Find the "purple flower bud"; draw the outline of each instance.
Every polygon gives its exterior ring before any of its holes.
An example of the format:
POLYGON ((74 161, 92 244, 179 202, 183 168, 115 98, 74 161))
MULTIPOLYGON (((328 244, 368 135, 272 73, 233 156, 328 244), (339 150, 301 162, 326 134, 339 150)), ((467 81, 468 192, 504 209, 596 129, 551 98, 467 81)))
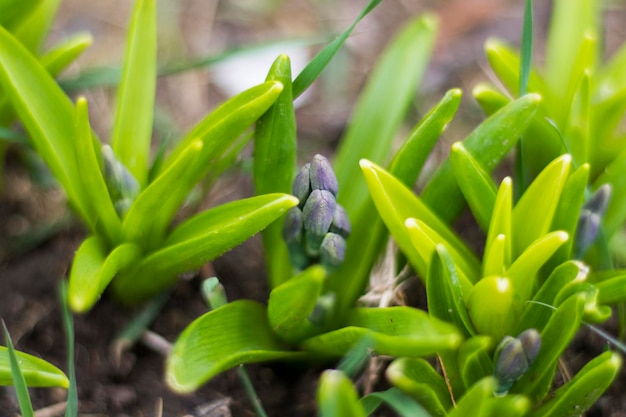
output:
POLYGON ((578 220, 575 242, 575 257, 579 259, 583 257, 588 248, 592 245, 596 238, 600 228, 601 220, 600 215, 585 209, 583 209, 578 220))
POLYGON ((584 209, 588 210, 601 216, 603 215, 606 210, 611 194, 612 190, 610 184, 604 184, 596 190, 589 200, 584 204, 584 209))
POLYGON ((345 238, 349 236, 351 232, 351 225, 349 219, 345 210, 340 204, 337 204, 335 210, 330 228, 330 232, 336 233, 340 235, 345 238))
POLYGON ((342 264, 345 257, 346 246, 346 242, 344 238, 338 234, 332 233, 327 233, 322 241, 320 248, 320 263, 329 271, 334 271, 342 264))
POLYGON ((538 354, 541 347, 541 338, 539 332, 535 329, 531 328, 524 331, 516 338, 520 340, 523 347, 524 351, 530 365, 534 361, 538 354))
POLYGON ((336 197, 338 190, 338 184, 336 176, 328 159, 321 155, 318 154, 314 156, 310 166, 310 183, 313 190, 323 190, 331 192, 336 197))
POLYGON ((329 191, 321 190, 313 190, 306 202, 303 211, 303 221, 305 231, 313 236, 321 238, 329 231, 332 222, 336 207, 336 201, 334 196, 329 191))
POLYGON ((305 203, 311 192, 310 176, 309 172, 311 163, 306 163, 300 170, 296 176, 293 183, 292 189, 293 195, 299 199, 299 207, 302 209, 305 203))
POLYGON ((287 212, 284 223, 282 232, 284 240, 288 243, 294 242, 298 243, 302 243, 303 221, 303 215, 301 210, 297 207, 293 207, 287 212))
POLYGON ((528 329, 515 338, 508 336, 502 339, 496 350, 496 361, 494 375, 498 384, 495 394, 504 395, 520 377, 526 373, 539 352, 541 345, 541 340, 538 331, 534 329, 528 329))
POLYGON ((129 170, 120 162, 116 158, 110 146, 104 145, 102 148, 102 153, 104 164, 104 177, 112 199, 115 201, 123 199, 128 199, 132 202, 140 192, 140 187, 138 182, 129 170))

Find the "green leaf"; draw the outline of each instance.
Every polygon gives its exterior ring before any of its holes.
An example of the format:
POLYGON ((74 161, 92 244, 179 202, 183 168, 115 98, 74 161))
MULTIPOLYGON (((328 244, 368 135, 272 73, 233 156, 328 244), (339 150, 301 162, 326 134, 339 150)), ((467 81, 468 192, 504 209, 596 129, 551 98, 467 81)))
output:
POLYGON ((568 261, 555 268, 538 290, 533 297, 531 302, 527 303, 521 316, 517 328, 514 334, 518 334, 529 328, 534 328, 541 331, 549 320, 553 313, 556 307, 555 302, 557 295, 562 288, 569 283, 575 280, 585 280, 589 271, 589 267, 578 261, 568 261))
POLYGON ((169 386, 177 392, 186 393, 195 390, 218 374, 240 364, 282 359, 294 359, 303 357, 303 353, 285 351, 275 335, 268 321, 265 307, 258 303, 246 300, 238 300, 211 311, 193 321, 179 336, 166 363, 166 379, 169 386))
MULTIPOLYGON (((280 193, 291 194, 293 177, 296 167, 296 125, 293 101, 291 79, 291 68, 289 58, 285 55, 281 55, 276 59, 269 72, 267 81, 277 81, 282 83, 283 89, 275 102, 257 122, 255 133, 254 158, 254 181, 256 194, 280 193)), ((293 273, 286 244, 282 236, 283 221, 277 221, 264 230, 262 234, 270 288, 274 288, 291 277, 293 273)))
POLYGON ((535 282, 535 276, 548 259, 569 239, 569 235, 562 231, 556 231, 547 234, 538 239, 527 247, 525 251, 519 256, 507 270, 505 275, 510 278, 517 294, 523 301, 531 298, 535 282))
POLYGON ((483 416, 487 416, 488 402, 489 399, 493 398, 493 393, 496 388, 496 380, 492 377, 486 377, 481 380, 468 389, 464 396, 457 402, 456 407, 447 415, 450 417, 483 416))
POLYGON ((520 255, 530 244, 544 235, 550 230, 561 194, 569 176, 572 163, 572 157, 566 154, 558 158, 545 168, 527 189, 513 209, 512 220, 513 254, 514 258, 520 255))
POLYGON ((431 317, 427 313, 420 310, 408 307, 390 307, 388 308, 356 308, 348 315, 345 327, 306 340, 301 344, 305 350, 325 356, 342 356, 356 343, 364 337, 370 337, 373 342, 373 347, 377 354, 395 356, 413 356, 432 355, 442 350, 450 350, 455 348, 462 342, 462 337, 454 326, 431 317))
MULTIPOLYGON (((511 149, 525 130, 541 102, 541 98, 536 94, 529 94, 510 103, 491 116, 478 126, 463 142, 466 149, 487 172, 491 172, 511 149)), ((464 203, 463 196, 451 171, 450 161, 445 161, 433 175, 422 192, 422 200, 446 222, 451 222, 462 210, 464 203)))
POLYGON ((54 48, 41 57, 41 63, 53 77, 59 74, 68 66, 73 62, 92 44, 93 39, 90 33, 78 33, 54 46, 54 48))
POLYGON ((511 392, 524 394, 530 397, 532 401, 538 401, 546 395, 553 379, 557 363, 561 355, 567 347, 580 327, 585 305, 585 294, 575 294, 561 304, 553 314, 541 333, 541 347, 537 356, 527 372, 513 385, 511 392))
POLYGON ((553 395, 537 409, 531 413, 529 417, 546 417, 550 416, 573 417, 579 416, 591 407, 611 384, 622 368, 622 359, 618 354, 611 352, 605 352, 588 363, 578 372, 574 378, 555 391, 553 395))
POLYGON ((160 249, 148 255, 133 268, 126 270, 113 281, 113 289, 120 300, 129 302, 148 298, 174 284, 177 279, 177 274, 199 268, 203 264, 219 256, 253 236, 298 203, 296 197, 280 194, 270 194, 231 202, 206 211, 191 218, 181 224, 173 231, 160 249))
POLYGON ((431 417, 431 415, 421 406, 401 391, 395 388, 391 388, 381 392, 374 392, 363 397, 360 401, 369 415, 372 412, 383 402, 387 403, 390 408, 397 412, 400 417, 431 417))
MULTIPOLYGON (((20 368, 28 386, 35 387, 56 387, 67 388, 70 383, 63 372, 48 362, 34 356, 21 352, 15 352, 18 359, 20 368)), ((11 373, 11 369, 9 353, 6 347, 0 346, 0 386, 13 385, 13 379, 11 373)))
POLYGON ((94 144, 99 143, 97 139, 93 138, 89 120, 87 99, 80 97, 76 105, 76 125, 75 144, 77 165, 81 173, 83 192, 88 198, 88 207, 91 213, 91 217, 99 220, 95 225, 101 236, 105 236, 109 245, 113 245, 120 240, 122 224, 116 211, 103 176, 98 158, 99 150, 94 149, 94 144))
POLYGON ((75 339, 73 319, 68 300, 68 290, 66 281, 62 280, 59 288, 61 308, 61 312, 64 330, 66 334, 67 357, 69 380, 69 384, 67 396, 65 417, 77 417, 78 413, 78 402, 77 385, 75 369, 75 339))
POLYGON ((57 12, 62 0, 47 0, 39 3, 35 9, 23 19, 19 23, 13 32, 16 38, 24 46, 35 55, 40 55, 46 39, 49 33, 57 12))
POLYGON ((181 140, 164 161, 161 168, 161 173, 169 168, 185 150, 189 146, 197 140, 202 140, 204 147, 203 160, 196 169, 195 180, 192 187, 211 169, 211 162, 227 151, 230 145, 273 104, 283 90, 282 84, 276 81, 268 81, 242 92, 226 101, 202 120, 181 140))
POLYGON ((610 279, 604 280, 598 283, 594 284, 599 289, 599 302, 603 304, 615 304, 626 301, 626 275, 619 275, 610 279))
POLYGON ((117 98, 116 115, 111 141, 112 147, 116 156, 131 172, 143 188, 147 184, 148 164, 152 131, 156 82, 157 37, 156 22, 156 0, 136 0, 132 19, 127 37, 125 60, 117 98))
POLYGON ((455 142, 451 148, 450 159, 451 169, 464 196, 477 222, 484 231, 488 231, 489 226, 496 198, 496 187, 489 174, 481 165, 465 148, 461 142, 455 142))
POLYGON ((494 371, 494 365, 489 354, 493 346, 493 341, 491 337, 485 336, 475 336, 465 341, 459 349, 459 363, 460 373, 466 388, 469 389, 476 383, 483 378, 492 375, 494 371))
POLYGON ((348 38, 358 23, 370 12, 383 1, 381 0, 370 0, 368 4, 362 10, 356 20, 343 32, 339 36, 320 51, 300 73, 293 82, 293 96, 298 97, 313 83, 339 50, 344 43, 348 38))
POLYGON ((324 268, 318 264, 311 267, 272 290, 268 302, 268 317, 273 330, 284 339, 290 342, 296 342, 315 330, 308 318, 315 308, 318 298, 321 294, 326 273, 324 268))
POLYGON ((43 0, 0 0, 0 25, 9 28, 15 27, 20 22, 40 4, 43 0))
POLYGON ((468 278, 472 279, 477 276, 480 268, 477 258, 453 232, 408 188, 380 167, 367 160, 362 160, 360 164, 373 200, 379 213, 398 245, 410 260, 413 265, 423 277, 427 276, 426 262, 430 259, 430 251, 424 259, 414 247, 410 234, 405 227, 405 221, 409 218, 416 218, 423 222, 439 236, 441 240, 434 243, 444 243, 453 256, 458 267, 463 269, 468 278))
POLYGON ((93 229, 96 220, 88 216, 86 197, 80 193, 79 181, 81 176, 76 163, 73 143, 75 118, 73 105, 48 73, 30 53, 4 29, 0 26, 0 84, 30 135, 35 148, 63 187, 71 203, 93 229))
POLYGON ((522 49, 520 67, 520 79, 519 86, 520 96, 526 95, 530 73, 532 57, 533 43, 533 0, 526 0, 525 5, 522 39, 522 49))
POLYGON ((73 262, 69 280, 69 304, 73 311, 80 313, 88 311, 98 300, 116 274, 136 262, 141 254, 141 249, 133 243, 124 243, 109 252, 101 238, 97 236, 92 236, 83 241, 76 254, 73 262))
POLYGON ((452 408, 452 404, 449 391, 445 381, 441 375, 432 367, 432 365, 423 359, 417 358, 405 358, 395 359, 389 366, 386 371, 386 376, 392 384, 417 401, 421 405, 433 416, 446 416, 448 409, 452 408))
POLYGON ((431 14, 413 20, 398 34, 387 48, 378 62, 356 106, 348 129, 337 152, 334 166, 339 184, 351 184, 338 194, 338 201, 346 210, 349 216, 353 216, 366 198, 367 194, 365 185, 358 174, 359 160, 366 158, 376 163, 386 163, 395 133, 400 125, 415 93, 418 82, 424 72, 434 43, 437 21, 431 14))
POLYGON ((359 402, 357 393, 352 383, 341 371, 335 370, 326 370, 321 376, 317 394, 317 399, 319 406, 319 417, 335 417, 339 416, 346 417, 365 417, 366 414, 362 406, 359 402))
POLYGON ((483 271, 485 276, 492 274, 502 274, 510 265, 512 261, 512 242, 511 244, 512 229, 513 185, 510 177, 505 177, 502 181, 498 190, 496 197, 489 227, 485 246, 487 250, 483 264, 483 271))
POLYGON ((396 154, 390 165, 389 172, 400 181, 409 187, 414 184, 422 169, 429 155, 437 140, 455 115, 461 100, 462 94, 461 90, 457 89, 452 89, 447 92, 438 104, 429 111, 416 126, 396 154))
MULTIPOLYGON (((594 180, 592 188, 594 190, 605 184, 611 184, 612 190, 612 195, 617 196, 621 196, 626 195, 626 175, 622 175, 626 170, 626 148, 614 158, 615 159, 603 169, 602 173, 594 180)), ((603 228, 606 238, 610 238, 623 223, 626 218, 626 199, 622 198, 611 198, 603 218, 603 228)))
POLYGON ((22 416, 27 417, 33 417, 34 415, 30 397, 24 374, 22 373, 20 362, 15 351, 8 331, 3 320, 2 324, 4 332, 4 337, 7 344, 7 349, 3 352, 7 353, 10 369, 12 384, 15 388, 15 390, 22 416))
POLYGON ((184 186, 194 181, 189 177, 193 176, 194 169, 200 162, 204 144, 199 140, 192 143, 187 150, 180 155, 179 159, 160 175, 144 190, 139 194, 130 207, 124 218, 122 225, 123 236, 125 240, 135 242, 147 249, 158 247, 162 244, 165 234, 171 220, 188 194, 189 188, 184 186))
POLYGON ((469 317, 465 305, 462 287, 454 263, 444 245, 438 244, 430 260, 426 284, 426 288, 428 304, 428 311, 434 317, 455 324, 457 328, 461 330, 465 337, 473 335, 476 333, 469 317))

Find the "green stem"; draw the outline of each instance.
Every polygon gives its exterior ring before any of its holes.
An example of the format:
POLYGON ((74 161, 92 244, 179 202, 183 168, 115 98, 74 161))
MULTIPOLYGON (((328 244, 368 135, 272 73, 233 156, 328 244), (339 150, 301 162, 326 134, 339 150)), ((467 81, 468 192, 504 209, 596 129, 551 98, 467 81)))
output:
POLYGON ((260 417, 268 417, 255 390, 253 385, 247 372, 243 365, 239 365, 237 369, 238 375, 251 402, 256 414, 260 417))

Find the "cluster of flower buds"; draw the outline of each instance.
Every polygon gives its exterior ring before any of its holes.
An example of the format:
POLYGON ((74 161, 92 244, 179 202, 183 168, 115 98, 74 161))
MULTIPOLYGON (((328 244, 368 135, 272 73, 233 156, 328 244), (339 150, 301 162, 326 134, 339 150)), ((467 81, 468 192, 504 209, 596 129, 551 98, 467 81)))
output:
POLYGON ((578 222, 575 243, 575 257, 580 260, 587 250, 594 242, 598 234, 603 216, 607 208, 611 193, 611 186, 607 183, 598 188, 588 201, 582 207, 578 222))
POLYGON ((497 388, 495 393, 498 395, 504 395, 520 377, 526 373, 538 354, 541 346, 541 340, 540 335, 537 330, 532 328, 524 331, 516 338, 509 336, 504 337, 496 349, 495 355, 496 361, 494 375, 497 381, 497 388))
POLYGON ((117 160, 110 146, 104 145, 102 148, 102 154, 104 162, 104 177, 110 195, 116 210, 120 216, 124 215, 139 193, 140 189, 139 184, 133 175, 121 162, 117 160))
POLYGON ((295 178, 293 185, 293 193, 300 201, 299 205, 288 212, 284 224, 283 235, 288 247, 291 260, 296 267, 303 269, 312 264, 319 262, 329 270, 334 270, 340 266, 344 259, 346 247, 346 240, 351 230, 350 223, 344 208, 336 202, 338 185, 336 177, 328 160, 320 154, 314 156, 311 162, 304 165, 295 178))

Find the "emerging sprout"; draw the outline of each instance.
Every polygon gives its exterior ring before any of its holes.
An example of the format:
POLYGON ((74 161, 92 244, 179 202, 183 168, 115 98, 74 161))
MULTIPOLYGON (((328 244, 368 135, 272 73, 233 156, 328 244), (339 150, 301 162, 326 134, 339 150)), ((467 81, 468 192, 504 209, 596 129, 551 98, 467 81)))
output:
POLYGON ((337 180, 329 161, 323 155, 314 155, 312 162, 304 165, 295 178, 293 185, 293 193, 300 201, 299 206, 290 209, 285 220, 283 231, 283 237, 287 243, 292 264, 301 270, 314 263, 319 262, 328 270, 333 270, 339 267, 343 261, 345 255, 346 245, 345 239, 349 236, 351 229, 348 217, 343 207, 337 203, 336 198, 338 190, 337 180))

